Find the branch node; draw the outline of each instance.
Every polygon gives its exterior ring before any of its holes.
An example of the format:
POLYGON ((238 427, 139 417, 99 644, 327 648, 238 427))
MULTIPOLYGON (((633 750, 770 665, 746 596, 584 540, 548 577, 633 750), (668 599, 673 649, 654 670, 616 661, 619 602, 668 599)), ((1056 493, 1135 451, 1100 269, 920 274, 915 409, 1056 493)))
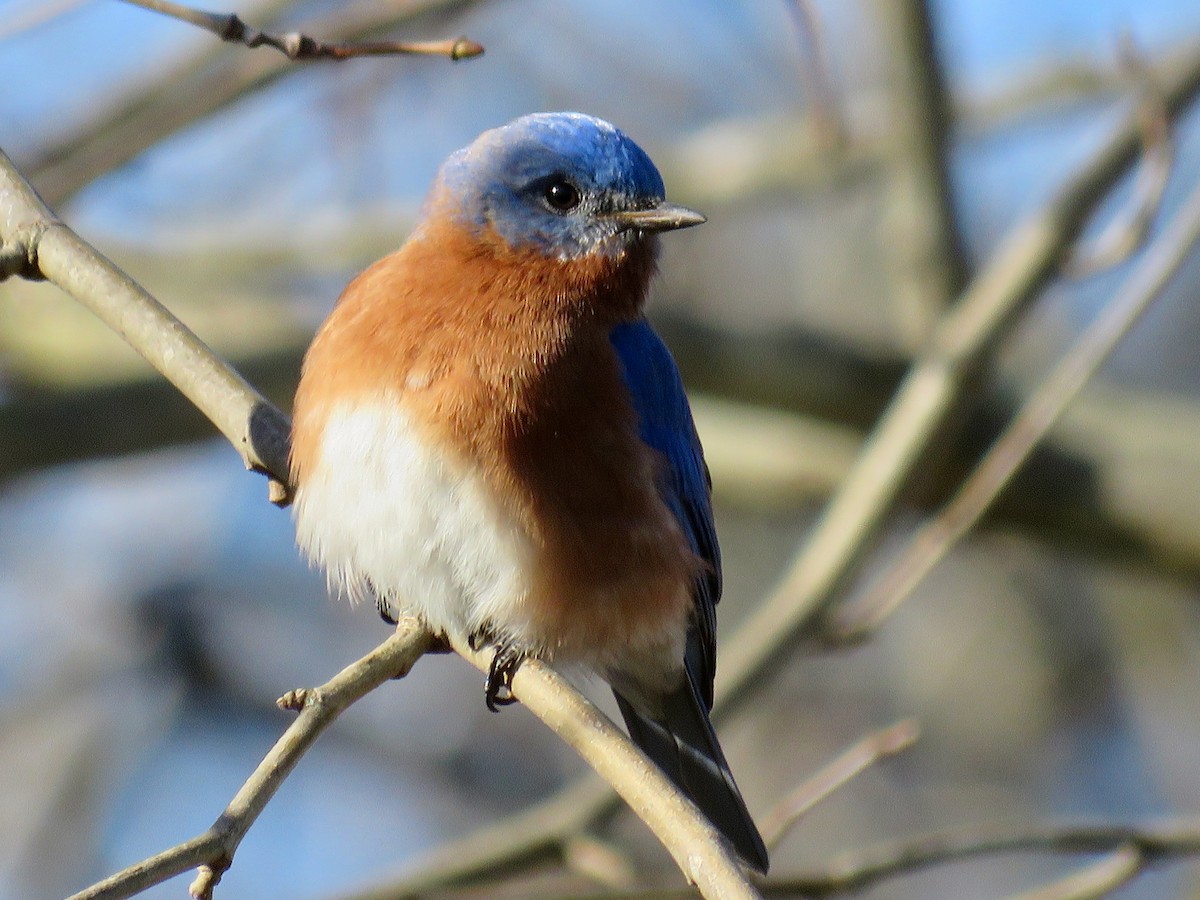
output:
POLYGON ((193 900, 213 900, 213 890, 220 881, 223 874, 229 868, 231 861, 228 856, 223 855, 210 863, 199 866, 197 870, 197 876, 189 886, 189 893, 193 900))
POLYGON ((296 712, 300 711, 309 703, 311 691, 305 688, 299 688, 287 692, 276 701, 276 705, 282 710, 296 712))

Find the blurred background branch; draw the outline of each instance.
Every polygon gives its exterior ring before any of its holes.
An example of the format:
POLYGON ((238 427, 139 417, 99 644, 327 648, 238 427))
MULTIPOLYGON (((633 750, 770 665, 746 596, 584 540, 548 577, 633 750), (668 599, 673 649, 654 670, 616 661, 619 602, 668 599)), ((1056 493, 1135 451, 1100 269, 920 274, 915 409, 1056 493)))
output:
POLYGON ((454 61, 483 55, 483 46, 464 37, 451 40, 426 42, 403 42, 389 41, 329 43, 298 32, 272 34, 250 27, 235 14, 221 14, 207 13, 165 0, 123 0, 132 5, 147 9, 210 31, 222 40, 254 48, 265 45, 275 48, 292 60, 326 59, 341 60, 362 56, 402 55, 406 54, 444 56, 454 61))
MULTIPOLYGON (((1173 219, 1196 177, 1197 12, 1178 0, 1091 7, 1018 1, 1016 6, 806 0, 773 4, 349 3, 337 11, 315 0, 230 4, 261 29, 343 41, 425 41, 465 32, 489 45, 487 58, 453 69, 400 59, 288 68, 281 55, 243 51, 118 4, 63 3, 41 16, 4 8, 6 148, 60 211, 284 409, 310 332, 352 272, 402 241, 436 162, 484 128, 531 109, 580 108, 618 122, 659 160, 670 195, 705 210, 711 222, 669 246, 651 311, 683 367, 713 470, 728 583, 721 618, 722 738, 756 812, 862 735, 911 714, 923 723, 919 747, 855 777, 782 837, 767 892, 791 890, 796 873, 826 873, 837 854, 917 829, 971 830, 979 819, 1038 821, 1086 811, 1102 821, 1139 822, 1200 808, 1195 743, 1197 516, 1200 369, 1194 362, 1196 264, 1189 259, 1153 310, 1056 424, 992 508, 867 645, 836 654, 793 651, 789 635, 735 631, 776 588, 823 501, 848 477, 877 479, 876 507, 826 561, 815 608, 787 605, 793 636, 816 634, 828 602, 858 594, 922 519, 945 505, 974 463, 1159 237, 1155 218, 1173 219), (935 374, 929 418, 872 473, 856 460, 897 388, 935 374), (1133 73, 1111 51, 1125 29, 1138 46, 1133 73), (1065 279, 1082 253, 1093 278, 1065 279)), ((0 293, 0 608, 4 621, 0 790, 21 812, 0 821, 0 891, 58 896, 203 828, 276 736, 271 702, 285 684, 309 684, 378 641, 369 616, 336 606, 296 561, 290 529, 216 445, 195 445, 212 427, 86 313, 48 288, 10 278, 0 293)), ((556 896, 674 883, 671 865, 611 795, 523 713, 486 717, 473 670, 433 657, 396 690, 363 698, 315 748, 259 820, 220 893, 230 898, 302 892, 346 897, 348 883, 451 895, 556 896)), ((1194 887, 1194 866, 1145 867, 1117 841, 1085 868, 1024 857, 909 869, 885 885, 889 898, 1102 890, 1137 870, 1130 897, 1181 896, 1194 887)), ((29 257, 8 245, 0 265, 24 272, 29 257)))
MULTIPOLYGON (((21 166, 51 206, 57 207, 95 179, 125 163, 173 133, 224 108, 251 93, 263 89, 288 73, 293 61, 286 56, 245 53, 245 49, 218 45, 181 60, 171 71, 151 77, 132 89, 100 117, 42 150, 21 166)), ((324 17, 307 18, 301 23, 305 32, 321 34, 334 41, 357 41, 433 12, 457 9, 468 5, 472 0, 363 0, 339 6, 335 12, 324 17)), ((276 26, 281 16, 295 8, 294 0, 266 0, 256 11, 268 29, 276 26)))
POLYGON ((398 624, 396 632, 368 655, 348 666, 322 686, 288 693, 278 701, 281 708, 299 713, 211 827, 202 834, 132 866, 72 896, 71 900, 114 900, 134 896, 198 865, 199 872, 188 892, 197 900, 211 900, 214 888, 231 865, 244 836, 304 755, 324 730, 351 705, 389 680, 405 677, 418 660, 431 648, 434 640, 421 623, 408 618, 398 624))

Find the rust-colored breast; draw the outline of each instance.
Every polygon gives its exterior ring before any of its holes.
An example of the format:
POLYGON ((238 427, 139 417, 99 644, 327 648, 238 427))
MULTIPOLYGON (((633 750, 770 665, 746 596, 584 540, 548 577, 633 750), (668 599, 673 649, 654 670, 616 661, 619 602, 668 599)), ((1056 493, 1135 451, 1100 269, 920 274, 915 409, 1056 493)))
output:
POLYGON ((636 419, 608 335, 611 325, 638 314, 654 264, 654 246, 637 249, 629 257, 563 261, 519 250, 444 225, 433 227, 353 280, 311 346, 296 399, 292 467, 299 483, 320 461, 321 430, 333 405, 355 397, 371 403, 394 396, 425 435, 460 463, 480 470, 502 507, 524 526, 537 553, 532 591, 514 609, 548 654, 605 660, 633 641, 680 644, 690 608, 692 580, 700 564, 655 488, 653 452, 638 439, 636 419))

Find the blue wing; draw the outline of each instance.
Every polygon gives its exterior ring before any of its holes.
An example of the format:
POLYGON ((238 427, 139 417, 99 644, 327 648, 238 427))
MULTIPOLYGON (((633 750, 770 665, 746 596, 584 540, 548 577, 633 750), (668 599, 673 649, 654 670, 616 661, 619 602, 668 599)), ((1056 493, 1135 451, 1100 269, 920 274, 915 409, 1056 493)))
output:
POLYGON ((720 556, 712 517, 710 480, 679 373, 668 350, 644 319, 616 326, 610 333, 639 422, 640 438, 663 458, 658 489, 688 537, 694 551, 709 564, 697 577, 693 593, 696 611, 687 639, 684 662, 686 676, 678 687, 659 699, 662 708, 653 713, 638 709, 614 688, 614 693, 633 740, 692 799, 750 866, 765 874, 769 863, 767 850, 731 774, 708 715, 712 705, 715 668, 715 607, 721 592, 720 556))
POLYGON ((709 708, 712 703, 712 687, 715 670, 715 607, 721 592, 721 565, 711 506, 711 482, 678 369, 668 349, 645 319, 614 326, 610 338, 619 358, 637 416, 642 440, 660 454, 665 464, 660 474, 660 492, 688 537, 696 554, 708 563, 708 569, 698 577, 694 595, 696 607, 695 628, 688 642, 687 665, 709 708))

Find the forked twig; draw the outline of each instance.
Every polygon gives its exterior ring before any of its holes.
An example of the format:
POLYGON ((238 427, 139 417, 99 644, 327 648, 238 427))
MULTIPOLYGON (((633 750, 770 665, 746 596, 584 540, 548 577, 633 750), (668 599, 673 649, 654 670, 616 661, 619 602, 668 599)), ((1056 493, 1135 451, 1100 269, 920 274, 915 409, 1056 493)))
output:
POLYGON ((1148 307, 1157 299, 1200 239, 1200 185, 1158 240, 1152 245, 1113 300, 1087 328, 1022 409, 940 513, 925 525, 869 588, 866 594, 837 612, 829 626, 829 638, 836 642, 860 640, 868 635, 910 595, 916 586, 959 539, 979 520, 1025 460, 1148 307))
POLYGON ((136 864, 74 895, 70 900, 115 900, 133 895, 197 866, 200 870, 189 891, 196 900, 210 900, 213 889, 230 865, 242 838, 314 741, 346 708, 388 680, 404 676, 433 643, 432 635, 415 619, 405 619, 388 640, 317 689, 291 692, 279 700, 281 707, 299 710, 299 714, 211 827, 201 835, 136 864))
POLYGON ((1174 152, 1165 100, 1147 63, 1136 47, 1130 33, 1122 34, 1119 51, 1120 65, 1127 81, 1133 85, 1135 108, 1142 134, 1142 158, 1133 189, 1133 196, 1125 215, 1116 217, 1094 240, 1077 244, 1064 264, 1065 273, 1074 278, 1087 277, 1123 262, 1145 242, 1165 191, 1172 169, 1174 152))

